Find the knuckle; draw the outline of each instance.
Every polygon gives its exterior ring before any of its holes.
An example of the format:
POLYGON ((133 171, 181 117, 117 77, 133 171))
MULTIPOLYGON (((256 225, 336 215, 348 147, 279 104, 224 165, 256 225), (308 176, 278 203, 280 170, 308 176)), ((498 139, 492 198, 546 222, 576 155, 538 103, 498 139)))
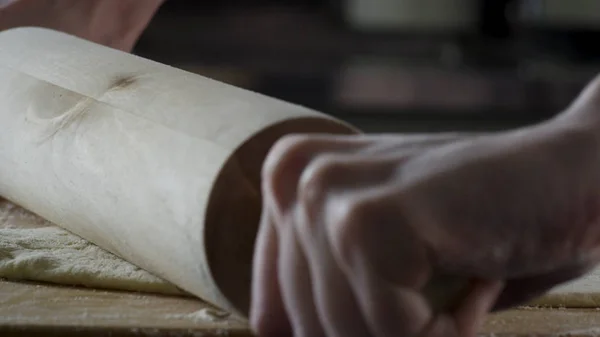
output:
POLYGON ((373 213, 375 206, 373 201, 365 198, 356 198, 351 200, 347 200, 340 202, 336 205, 335 210, 331 210, 331 217, 327 222, 331 244, 338 253, 339 258, 346 263, 350 263, 357 252, 361 252, 365 249, 363 241, 364 235, 373 213))
POLYGON ((281 175, 281 173, 292 167, 302 166, 303 157, 305 157, 317 148, 315 140, 308 135, 299 135, 294 134, 281 137, 271 148, 267 154, 263 163, 261 173, 263 181, 273 181, 273 179, 281 175))
MULTIPOLYGON (((314 159, 304 171, 301 176, 298 185, 298 198, 299 206, 302 211, 303 219, 295 224, 299 226, 300 232, 306 235, 312 233, 316 230, 325 232, 326 228, 317 225, 323 222, 318 219, 329 211, 327 208, 331 200, 327 200, 328 196, 327 194, 331 192, 331 187, 344 173, 346 169, 345 165, 337 155, 327 154, 314 159)), ((324 220, 329 221, 329 219, 324 220)))
POLYGON ((294 136, 285 136, 276 141, 273 145, 268 152, 263 162, 262 170, 262 174, 263 178, 272 176, 280 167, 282 162, 282 158, 286 158, 291 149, 295 147, 299 141, 296 140, 294 136))
POLYGON ((325 194, 330 186, 344 174, 345 169, 345 165, 340 161, 336 155, 326 154, 314 159, 302 173, 299 182, 299 197, 303 202, 312 203, 316 201, 321 201, 321 197, 325 194))
POLYGON ((313 156, 321 150, 322 140, 308 135, 303 135, 291 134, 280 138, 273 146, 267 155, 263 163, 261 173, 261 181, 263 196, 264 200, 270 200, 275 208, 277 213, 282 214, 290 210, 293 205, 298 201, 298 187, 299 179, 306 167, 310 162, 313 156))

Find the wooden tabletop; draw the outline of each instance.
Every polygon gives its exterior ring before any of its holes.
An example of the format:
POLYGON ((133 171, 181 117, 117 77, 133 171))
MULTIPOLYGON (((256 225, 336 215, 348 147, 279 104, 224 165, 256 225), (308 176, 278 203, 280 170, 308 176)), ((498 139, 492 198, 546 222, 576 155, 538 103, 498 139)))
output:
POLYGON ((77 288, 30 284, 1 281, 0 286, 0 337, 15 336, 111 336, 115 337, 148 336, 249 336, 246 322, 241 319, 227 316, 222 312, 200 301, 193 299, 111 291, 105 291, 77 288))
MULTIPOLYGON (((247 327, 247 323, 242 319, 230 316, 198 300, 187 298, 170 297, 132 293, 0 281, 0 336, 6 337, 41 336, 59 337, 90 336, 134 337, 145 336, 175 336, 179 337, 196 336, 252 336, 247 327)), ((480 336, 499 337, 524 337, 528 336, 545 337, 573 336, 590 337, 600 335, 600 310, 522 308, 492 315, 489 319, 480 336)))

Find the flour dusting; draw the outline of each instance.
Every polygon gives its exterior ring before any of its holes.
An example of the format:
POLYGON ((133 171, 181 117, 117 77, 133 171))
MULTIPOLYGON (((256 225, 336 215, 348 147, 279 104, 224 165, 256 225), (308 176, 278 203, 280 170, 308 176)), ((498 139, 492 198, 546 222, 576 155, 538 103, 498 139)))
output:
POLYGON ((97 288, 168 294, 183 294, 178 288, 171 284, 77 236, 56 226, 36 215, 7 201, 0 199, 0 279, 37 281, 68 285, 74 285, 97 288))
POLYGON ((170 314, 165 318, 174 319, 190 319, 197 323, 202 322, 215 322, 224 320, 230 317, 230 313, 223 311, 215 309, 207 308, 202 309, 191 313, 183 314, 170 314))

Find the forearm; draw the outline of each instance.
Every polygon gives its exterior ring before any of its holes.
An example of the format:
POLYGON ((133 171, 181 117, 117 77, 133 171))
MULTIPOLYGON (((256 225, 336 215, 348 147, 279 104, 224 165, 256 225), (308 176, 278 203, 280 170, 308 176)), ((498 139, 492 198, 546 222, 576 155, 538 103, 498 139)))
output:
POLYGON ((158 9, 166 0, 94 0, 96 7, 92 10, 96 11, 90 16, 93 18, 89 33, 96 42, 123 50, 130 51, 146 28, 158 9), (104 29, 108 22, 111 28, 110 30, 104 29), (93 32, 105 32, 101 35, 97 35, 93 32))
POLYGON ((101 44, 126 51, 130 51, 153 17, 165 0, 88 0, 84 1, 76 0, 16 0, 0 9, 0 31, 12 28, 26 26, 34 26, 47 28, 65 32, 101 44))

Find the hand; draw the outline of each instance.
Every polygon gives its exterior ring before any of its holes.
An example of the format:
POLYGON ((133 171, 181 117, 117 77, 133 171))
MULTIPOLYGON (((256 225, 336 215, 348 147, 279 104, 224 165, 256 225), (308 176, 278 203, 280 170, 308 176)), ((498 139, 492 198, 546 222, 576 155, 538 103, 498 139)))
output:
POLYGON ((16 27, 31 26, 42 27, 57 30, 117 49, 130 52, 154 15, 164 0, 46 0, 0 0, 0 31, 16 27))
POLYGON ((567 112, 546 123, 513 131, 484 135, 449 134, 408 136, 390 135, 356 136, 289 136, 278 142, 266 160, 263 173, 263 215, 256 245, 251 313, 251 325, 260 336, 474 336, 489 310, 518 304, 542 293, 558 283, 582 275, 599 261, 600 231, 600 119, 600 83, 597 79, 567 112))

